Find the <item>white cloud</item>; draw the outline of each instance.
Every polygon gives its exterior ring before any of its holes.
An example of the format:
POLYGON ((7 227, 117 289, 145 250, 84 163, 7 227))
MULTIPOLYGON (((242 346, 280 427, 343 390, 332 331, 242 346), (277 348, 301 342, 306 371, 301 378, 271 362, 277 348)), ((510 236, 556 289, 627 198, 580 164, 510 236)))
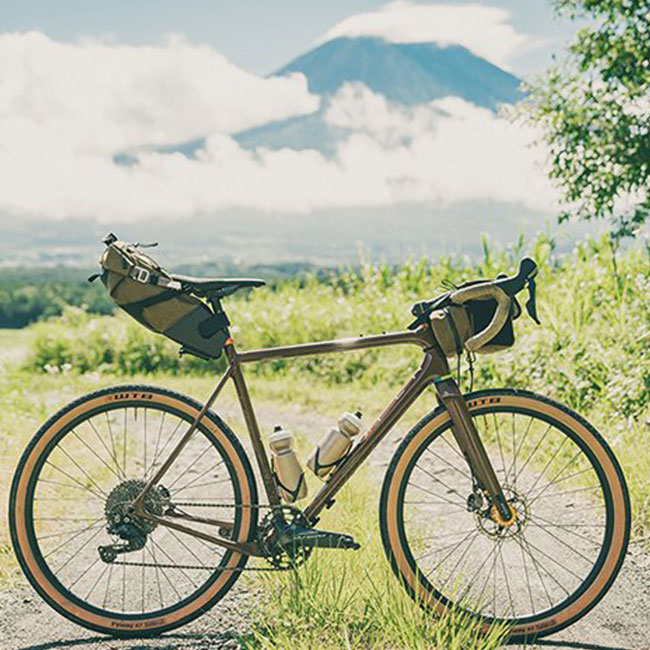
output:
POLYGON ((262 80, 237 69, 210 48, 193 46, 175 39, 162 48, 138 48, 92 42, 65 46, 37 33, 21 35, 0 35, 0 214, 54 217, 93 217, 106 221, 161 217, 185 218, 234 206, 297 213, 328 207, 390 205, 405 201, 439 204, 470 200, 491 200, 518 203, 547 212, 553 209, 553 195, 537 162, 541 153, 527 146, 536 134, 453 96, 414 108, 397 107, 358 83, 344 86, 325 109, 327 123, 352 130, 330 159, 315 151, 244 151, 228 134, 247 126, 314 109, 318 100, 308 94, 303 78, 262 80), (204 135, 207 142, 194 158, 149 149, 151 144, 169 144, 204 135), (113 153, 127 147, 140 151, 133 166, 115 165, 113 153))
POLYGON ((507 68, 511 57, 538 44, 532 37, 517 32, 510 23, 511 13, 506 9, 478 4, 457 5, 440 3, 432 4, 423 4, 406 1, 396 1, 385 5, 376 11, 355 15, 342 20, 325 34, 321 41, 342 37, 380 37, 387 41, 401 43, 435 42, 443 46, 454 44, 461 45, 496 64, 507 68))
POLYGON ((170 37, 163 47, 119 45, 90 40, 77 44, 59 43, 38 32, 0 34, 0 146, 17 142, 39 146, 42 137, 63 148, 81 153, 113 152, 134 145, 176 142, 199 137, 208 132, 232 132, 299 113, 311 112, 318 107, 319 99, 309 93, 303 75, 281 78, 263 79, 239 69, 210 47, 191 45, 179 37, 170 37))

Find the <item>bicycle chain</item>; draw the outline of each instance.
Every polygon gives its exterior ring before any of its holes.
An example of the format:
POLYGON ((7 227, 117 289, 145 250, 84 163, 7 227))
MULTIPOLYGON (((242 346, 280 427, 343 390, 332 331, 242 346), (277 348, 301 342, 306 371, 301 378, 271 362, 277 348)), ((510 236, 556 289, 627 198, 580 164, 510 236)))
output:
MULTIPOLYGON (((112 565, 145 567, 161 569, 202 570, 218 570, 222 567, 215 567, 207 565, 186 565, 139 562, 121 561, 114 561, 112 565)), ((261 510, 262 509, 281 509, 282 505, 274 506, 267 504, 248 505, 244 504, 221 504, 205 503, 183 502, 172 503, 173 506, 183 506, 225 508, 245 508, 261 510)), ((234 568, 224 568, 223 571, 240 572, 246 571, 257 572, 271 572, 286 571, 291 569, 291 567, 238 567, 234 568)))

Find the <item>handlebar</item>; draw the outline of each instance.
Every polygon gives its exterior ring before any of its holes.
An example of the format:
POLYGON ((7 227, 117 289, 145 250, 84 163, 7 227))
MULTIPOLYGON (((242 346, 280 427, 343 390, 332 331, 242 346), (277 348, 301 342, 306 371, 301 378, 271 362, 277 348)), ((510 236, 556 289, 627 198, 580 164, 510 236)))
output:
POLYGON ((527 285, 529 292, 529 298, 525 305, 527 312, 536 323, 540 324, 537 314, 536 305, 536 288, 534 279, 538 272, 537 265, 533 259, 526 257, 521 260, 518 272, 514 275, 509 277, 500 275, 493 281, 481 281, 469 283, 465 286, 452 292, 444 294, 433 300, 416 303, 412 308, 412 312, 416 319, 408 328, 415 329, 428 321, 432 311, 442 308, 450 304, 461 304, 473 300, 496 300, 497 308, 488 326, 466 341, 465 345, 468 350, 475 351, 482 347, 500 331, 509 316, 513 298, 527 285))
POLYGON ((488 326, 468 339, 465 343, 466 349, 471 352, 478 350, 497 334, 506 322, 510 312, 512 299, 502 289, 491 282, 486 282, 479 284, 471 285, 451 293, 450 298, 453 304, 462 304, 471 300, 485 300, 494 299, 497 303, 497 308, 488 326))

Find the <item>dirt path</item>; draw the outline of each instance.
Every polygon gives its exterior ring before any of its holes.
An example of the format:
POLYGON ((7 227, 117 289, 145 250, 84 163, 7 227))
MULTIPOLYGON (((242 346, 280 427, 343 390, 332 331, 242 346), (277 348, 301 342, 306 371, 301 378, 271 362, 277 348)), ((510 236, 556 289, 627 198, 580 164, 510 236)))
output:
MULTIPOLYGON (((147 648, 166 650, 237 648, 236 636, 247 631, 259 595, 252 591, 243 578, 224 600, 211 612, 175 633, 148 640, 117 641, 96 635, 74 625, 53 612, 29 587, 24 585, 0 593, 0 649, 5 650, 42 650, 58 648, 78 648, 82 650, 137 650, 147 648)), ((530 647, 560 650, 570 648, 586 650, 641 650, 650 648, 650 630, 646 621, 650 610, 650 556, 633 547, 618 580, 602 602, 582 620, 565 630, 530 647)), ((338 413, 306 413, 290 405, 266 404, 259 407, 259 415, 265 431, 275 423, 280 423, 313 441, 336 419, 338 413)), ((381 479, 387 462, 395 447, 398 431, 381 445, 371 464, 378 470, 368 473, 381 479)), ((220 407, 220 413, 238 431, 243 430, 241 418, 234 404, 228 402, 220 407)))

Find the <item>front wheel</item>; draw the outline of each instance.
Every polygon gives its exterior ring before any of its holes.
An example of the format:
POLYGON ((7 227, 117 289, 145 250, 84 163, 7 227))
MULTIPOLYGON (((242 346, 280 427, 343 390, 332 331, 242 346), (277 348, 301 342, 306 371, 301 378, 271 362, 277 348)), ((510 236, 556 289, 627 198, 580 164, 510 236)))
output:
MULTIPOLYGON (((22 456, 13 481, 10 498, 10 526, 13 544, 21 567, 41 596, 62 615, 89 629, 118 636, 149 636, 183 625, 212 607, 230 589, 246 563, 247 556, 206 543, 199 538, 141 519, 125 510, 162 464, 198 414, 202 405, 180 394, 148 386, 129 385, 102 390, 80 398, 54 415, 37 433, 22 456), (107 560, 101 550, 129 542, 130 550, 107 560)), ((243 448, 231 430, 211 411, 202 418, 195 435, 160 482, 145 500, 144 508, 161 517, 171 504, 194 516, 214 514, 233 523, 228 537, 244 543, 255 536, 257 498, 254 475, 243 448)), ((203 532, 215 534, 213 526, 204 526, 203 532)))
POLYGON ((610 448, 595 429, 578 414, 553 401, 522 390, 485 390, 466 395, 467 406, 515 516, 505 523, 474 485, 468 466, 456 443, 447 411, 440 407, 426 417, 405 437, 390 463, 381 493, 380 518, 383 545, 393 568, 411 596, 438 614, 450 609, 463 612, 486 628, 497 623, 507 625, 512 639, 531 639, 558 631, 585 615, 609 590, 623 562, 630 533, 630 504, 624 476, 610 448))

